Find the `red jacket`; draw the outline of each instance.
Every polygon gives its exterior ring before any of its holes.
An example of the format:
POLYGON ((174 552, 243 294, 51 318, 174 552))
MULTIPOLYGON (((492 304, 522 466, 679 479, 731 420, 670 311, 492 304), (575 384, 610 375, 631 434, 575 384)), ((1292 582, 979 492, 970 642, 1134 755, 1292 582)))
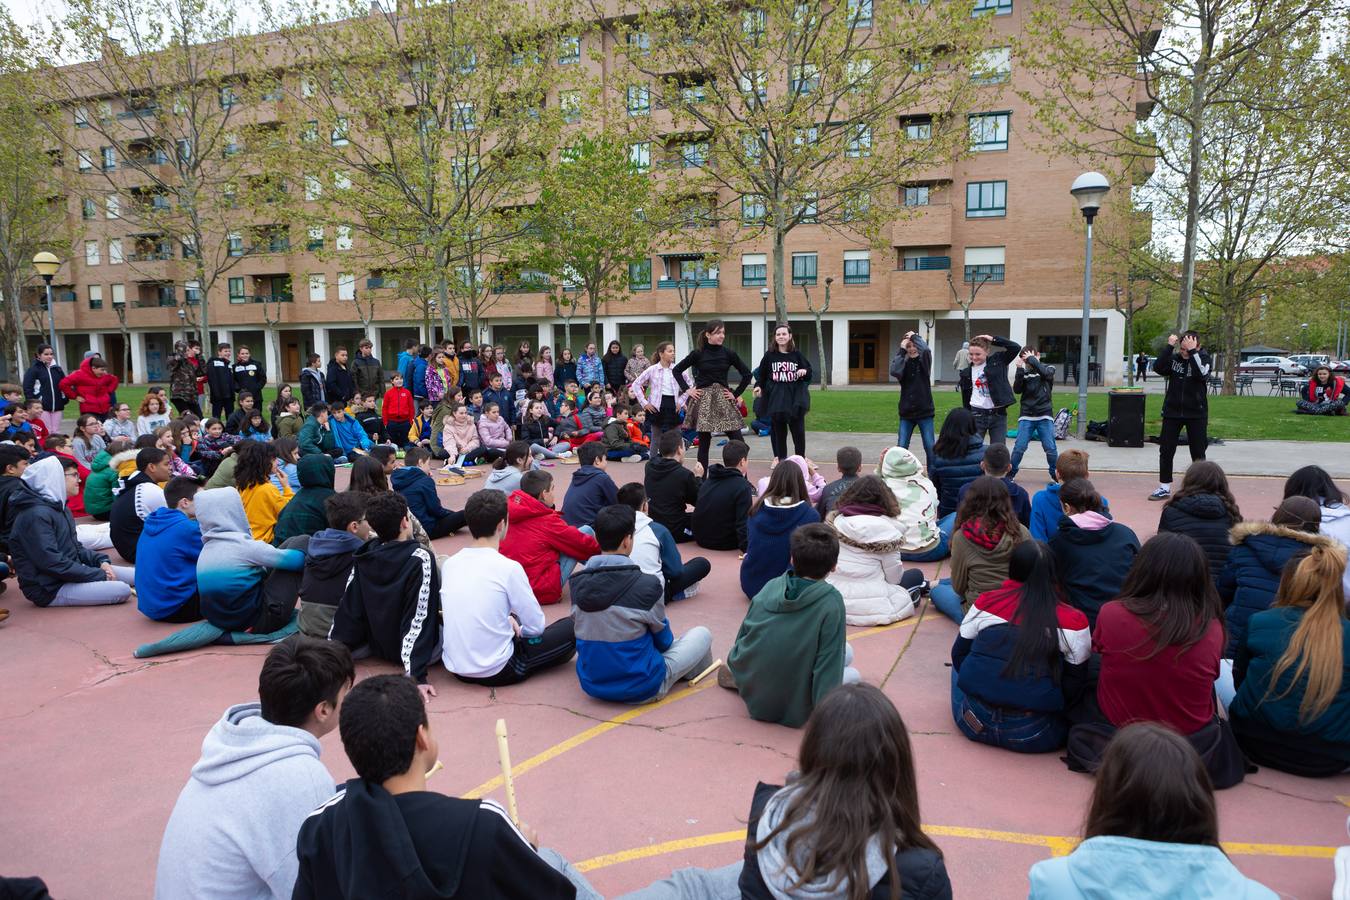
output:
POLYGON ((67 452, 53 451, 53 455, 75 461, 80 480, 80 489, 77 494, 68 496, 66 504, 72 515, 78 518, 86 515, 83 499, 83 493, 90 471, 71 454, 67 452))
POLYGON ((94 356, 84 360, 76 371, 60 381, 59 385, 63 393, 71 399, 82 397, 84 401, 79 403, 79 414, 90 413, 105 417, 109 414, 111 406, 111 396, 116 390, 119 384, 117 377, 109 373, 99 377, 94 375, 90 363, 94 356))
POLYGON ((520 563, 525 570, 538 602, 542 604, 554 604, 560 600, 562 589, 558 557, 562 554, 584 561, 601 552, 595 539, 566 524, 560 512, 546 506, 536 498, 517 489, 508 499, 508 527, 499 549, 503 555, 520 563))
POLYGON ((384 395, 382 405, 382 421, 387 426, 391 421, 412 423, 414 415, 414 402, 412 392, 405 388, 390 388, 384 395))
MULTIPOLYGON (((1340 399, 1344 392, 1345 384, 1343 377, 1333 375, 1330 387, 1329 395, 1326 399, 1333 401, 1340 399)), ((1317 394, 1319 387, 1315 381, 1310 379, 1305 389, 1304 399, 1314 403, 1319 402, 1317 394)))

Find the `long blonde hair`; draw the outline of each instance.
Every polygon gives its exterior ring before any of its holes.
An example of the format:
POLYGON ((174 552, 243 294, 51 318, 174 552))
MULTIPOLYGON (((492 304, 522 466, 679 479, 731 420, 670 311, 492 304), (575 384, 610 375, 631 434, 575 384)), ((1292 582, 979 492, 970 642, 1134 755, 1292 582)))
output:
POLYGON ((1341 689, 1344 668, 1343 623, 1346 617, 1342 580, 1347 563, 1347 550, 1337 542, 1332 540, 1317 545, 1306 555, 1286 566, 1272 608, 1299 608, 1305 610, 1284 653, 1275 664, 1263 701, 1269 696, 1284 674, 1292 668, 1293 674, 1288 687, 1275 698, 1286 696, 1306 676, 1306 682, 1300 707, 1300 722, 1306 725, 1327 711, 1341 689))

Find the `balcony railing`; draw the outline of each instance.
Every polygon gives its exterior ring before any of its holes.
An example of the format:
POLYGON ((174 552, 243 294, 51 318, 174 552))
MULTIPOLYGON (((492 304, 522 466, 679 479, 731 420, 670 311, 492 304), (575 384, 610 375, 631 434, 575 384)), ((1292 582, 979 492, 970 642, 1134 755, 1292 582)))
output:
POLYGON ((902 271, 914 271, 947 270, 951 269, 951 258, 947 256, 927 256, 921 257, 907 258, 903 260, 902 271))
POLYGON ((138 262, 168 261, 174 258, 173 254, 171 250, 160 249, 159 250, 144 252, 134 252, 127 255, 126 260, 133 263, 138 262))
POLYGON ((500 294, 518 294, 547 292, 552 288, 551 282, 546 279, 529 279, 513 282, 500 282, 493 285, 493 292, 500 294))
POLYGON ((658 281, 657 286, 660 289, 675 289, 683 284, 692 287, 696 286, 700 288, 707 287, 717 288, 719 284, 719 278, 703 278, 699 279, 687 278, 675 279, 667 278, 663 278, 658 281))
POLYGON ((158 296, 147 298, 137 298, 132 305, 137 308, 155 308, 174 307, 178 305, 175 297, 171 296, 158 296))
POLYGON ((268 303, 272 302, 285 303, 293 302, 294 299, 293 294, 284 294, 258 295, 233 295, 229 297, 229 302, 233 304, 254 303, 268 303))

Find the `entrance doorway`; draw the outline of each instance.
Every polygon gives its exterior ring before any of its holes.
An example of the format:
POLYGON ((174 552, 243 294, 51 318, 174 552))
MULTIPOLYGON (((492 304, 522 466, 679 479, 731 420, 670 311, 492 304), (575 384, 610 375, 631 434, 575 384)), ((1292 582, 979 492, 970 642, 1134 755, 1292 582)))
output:
POLYGON ((850 324, 848 360, 850 384, 876 382, 878 378, 878 369, 881 356, 881 343, 880 328, 874 324, 861 324, 855 326, 850 324))

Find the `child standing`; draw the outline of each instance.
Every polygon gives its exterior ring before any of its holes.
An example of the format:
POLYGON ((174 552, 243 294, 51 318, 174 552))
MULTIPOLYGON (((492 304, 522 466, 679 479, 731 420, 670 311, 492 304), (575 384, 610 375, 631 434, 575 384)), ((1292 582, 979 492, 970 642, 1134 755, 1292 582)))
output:
POLYGON ((384 396, 381 407, 381 416, 388 439, 400 448, 406 448, 409 444, 409 435, 414 417, 414 404, 412 392, 404 387, 402 374, 395 372, 391 378, 391 386, 384 396))
POLYGON ((1017 358, 1013 390, 1022 397, 1019 413, 1018 430, 1011 459, 1012 472, 1010 477, 1015 478, 1030 440, 1039 438, 1047 460, 1047 465, 1052 481, 1055 476, 1055 466, 1058 454, 1054 433, 1054 410, 1052 400, 1052 393, 1056 369, 1040 362, 1040 352, 1032 348, 1025 348, 1017 358))
POLYGON ((935 440, 934 433, 935 407, 932 396, 931 384, 932 352, 921 336, 911 330, 902 339, 899 351, 890 364, 890 375, 900 383, 901 393, 898 405, 899 421, 898 446, 908 449, 915 427, 919 429, 927 463, 931 465, 935 440))

